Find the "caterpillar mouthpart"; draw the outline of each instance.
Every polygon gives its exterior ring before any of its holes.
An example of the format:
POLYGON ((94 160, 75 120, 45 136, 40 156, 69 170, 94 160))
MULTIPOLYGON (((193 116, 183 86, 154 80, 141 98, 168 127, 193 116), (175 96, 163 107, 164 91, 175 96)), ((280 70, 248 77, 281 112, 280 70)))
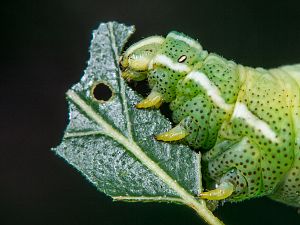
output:
POLYGON ((122 76, 125 80, 130 81, 132 80, 137 81, 141 81, 147 78, 147 73, 145 72, 138 72, 127 69, 123 71, 122 72, 122 76))

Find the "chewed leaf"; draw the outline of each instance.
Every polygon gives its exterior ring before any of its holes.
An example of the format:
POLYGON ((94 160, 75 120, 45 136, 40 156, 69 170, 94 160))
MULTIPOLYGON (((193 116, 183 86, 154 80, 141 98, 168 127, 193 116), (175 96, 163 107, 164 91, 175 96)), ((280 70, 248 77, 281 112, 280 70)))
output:
POLYGON ((69 124, 66 130, 61 144, 53 150, 78 170, 100 190, 116 200, 139 201, 163 201, 181 203, 191 206, 201 215, 212 224, 220 223, 207 209, 204 202, 197 197, 201 190, 200 155, 194 152, 185 145, 159 142, 154 139, 154 135, 164 132, 172 127, 170 122, 156 110, 139 110, 135 108, 136 103, 143 99, 127 86, 121 77, 118 61, 122 48, 129 37, 133 32, 135 28, 112 22, 100 24, 98 29, 94 31, 90 51, 90 59, 85 73, 80 82, 73 86, 67 93, 69 104, 69 124), (99 96, 96 89, 106 89, 102 92, 107 92, 107 96, 99 96))

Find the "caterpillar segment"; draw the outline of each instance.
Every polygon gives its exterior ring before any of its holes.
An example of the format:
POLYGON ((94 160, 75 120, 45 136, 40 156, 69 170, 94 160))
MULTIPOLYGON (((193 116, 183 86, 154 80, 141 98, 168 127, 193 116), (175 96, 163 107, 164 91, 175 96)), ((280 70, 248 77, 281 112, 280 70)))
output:
POLYGON ((213 53, 209 53, 196 41, 181 33, 171 31, 166 37, 154 36, 141 40, 127 49, 122 56, 120 63, 123 73, 123 77, 129 80, 140 80, 147 79, 152 91, 147 98, 137 104, 136 108, 157 108, 164 102, 169 102, 173 120, 177 125, 163 134, 156 135, 156 140, 167 141, 182 141, 195 148, 205 150, 202 160, 208 190, 200 194, 201 198, 212 200, 226 200, 234 202, 267 195, 273 199, 293 206, 300 207, 300 91, 300 65, 286 66, 268 70, 261 68, 244 67, 213 53))

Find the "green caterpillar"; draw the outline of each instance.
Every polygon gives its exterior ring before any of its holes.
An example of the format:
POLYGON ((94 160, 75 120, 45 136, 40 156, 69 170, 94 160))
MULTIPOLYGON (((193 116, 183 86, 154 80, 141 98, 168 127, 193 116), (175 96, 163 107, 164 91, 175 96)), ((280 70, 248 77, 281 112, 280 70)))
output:
POLYGON ((300 208, 300 65, 285 66, 268 70, 261 68, 246 67, 227 60, 218 55, 206 52, 198 42, 181 33, 171 31, 166 38, 159 36, 154 36, 141 40, 127 49, 122 56, 120 62, 123 77, 130 80, 142 80, 147 78, 152 91, 148 97, 141 102, 137 104, 137 108, 159 107, 162 102, 170 102, 170 107, 173 119, 178 125, 169 131, 156 136, 157 140, 168 141, 184 140, 192 147, 209 150, 203 154, 203 162, 205 170, 205 178, 208 184, 215 184, 214 189, 201 193, 200 197, 212 200, 219 200, 226 199, 233 202, 266 195, 273 199, 300 208))

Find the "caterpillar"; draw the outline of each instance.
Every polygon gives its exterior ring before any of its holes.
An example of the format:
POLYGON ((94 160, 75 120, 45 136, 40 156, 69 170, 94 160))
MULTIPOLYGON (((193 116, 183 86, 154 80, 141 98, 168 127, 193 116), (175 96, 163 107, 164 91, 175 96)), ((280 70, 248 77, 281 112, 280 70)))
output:
POLYGON ((181 33, 172 31, 166 37, 158 36, 152 36, 144 39, 130 46, 122 55, 120 61, 122 75, 125 79, 138 81, 147 79, 152 92, 142 101, 135 106, 139 108, 158 108, 164 102, 170 103, 170 108, 173 120, 177 125, 170 130, 156 136, 156 140, 167 141, 176 141, 183 140, 192 147, 205 150, 202 158, 205 171, 204 178, 207 182, 208 190, 200 194, 200 198, 212 200, 226 200, 234 202, 261 196, 267 196, 277 201, 300 208, 300 64, 283 66, 273 69, 253 68, 241 65, 203 49, 197 41, 181 33))

